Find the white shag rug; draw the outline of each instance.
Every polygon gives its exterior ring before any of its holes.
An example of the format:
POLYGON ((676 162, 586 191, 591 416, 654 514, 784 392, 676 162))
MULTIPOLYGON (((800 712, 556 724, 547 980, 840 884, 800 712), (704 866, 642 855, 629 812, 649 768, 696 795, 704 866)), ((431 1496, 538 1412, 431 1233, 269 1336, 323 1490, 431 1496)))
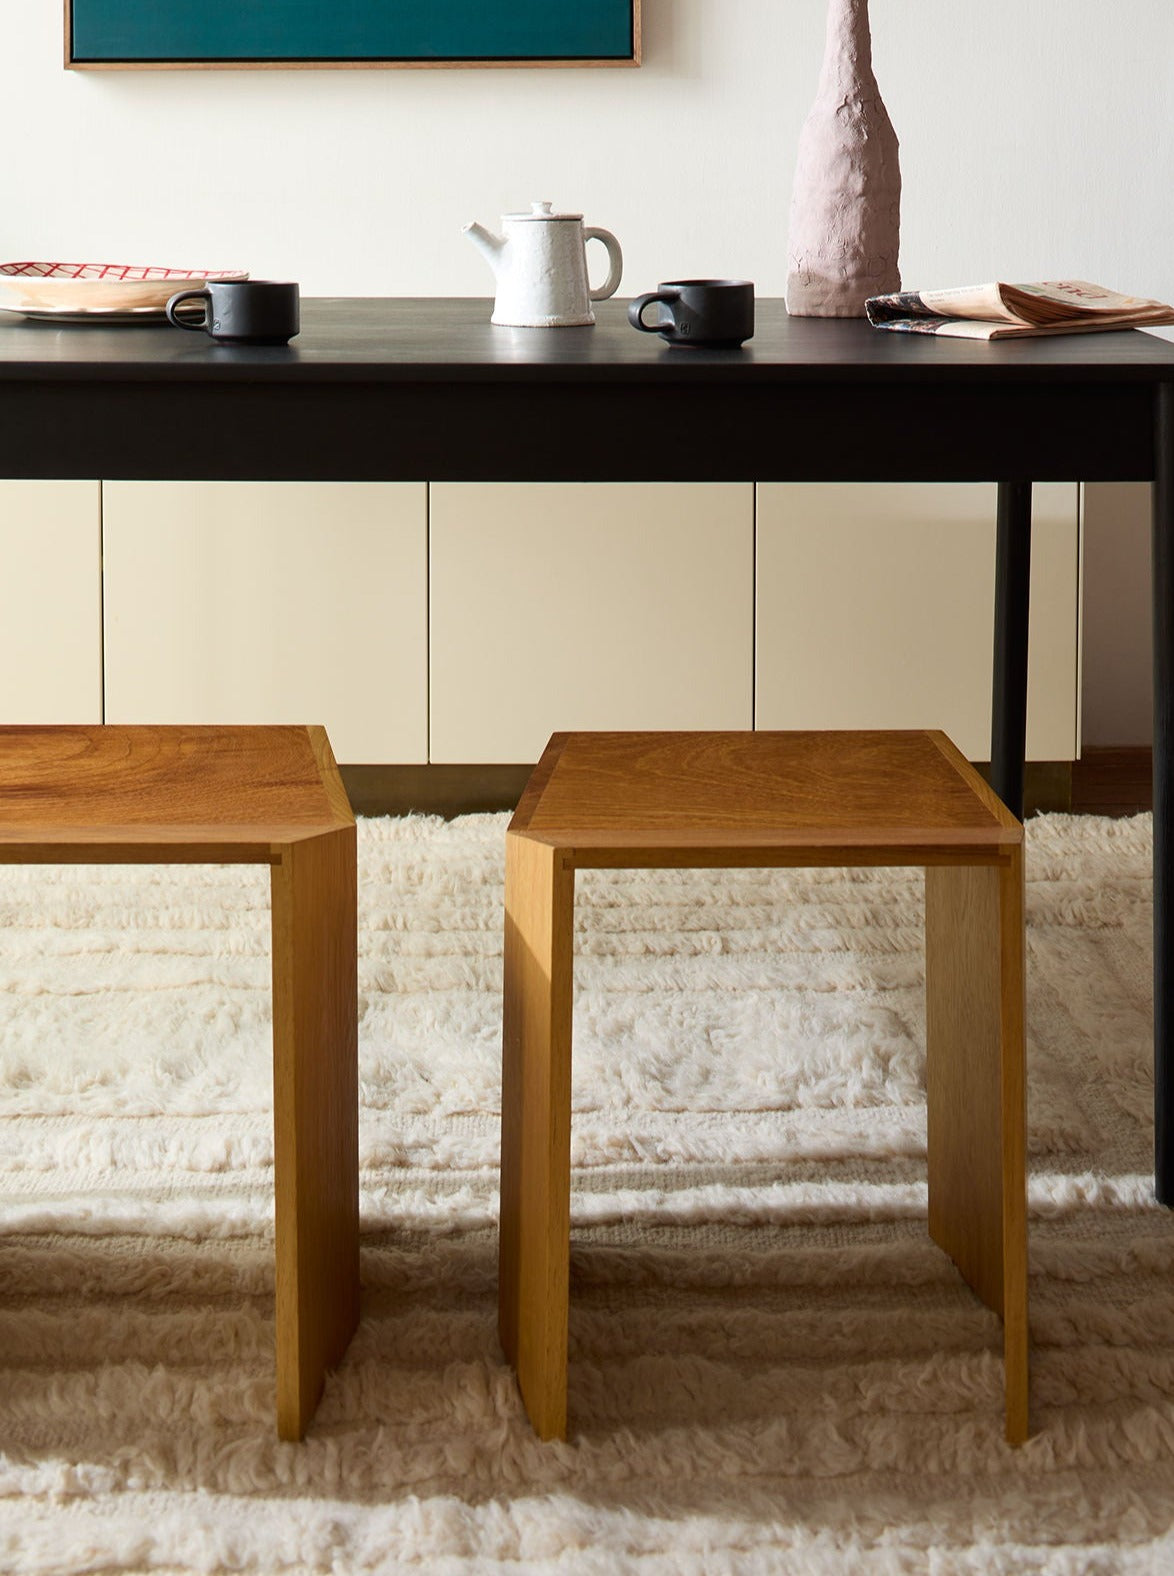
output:
POLYGON ((593 873, 579 877, 569 1443, 542 1446, 531 1434, 494 1334, 503 816, 360 823, 363 1321, 302 1446, 274 1438, 267 871, 196 868, 0 869, 0 1562, 6 1572, 358 1572, 809 1573, 1166 1573, 1174 1569, 1174 1217, 1151 1202, 1150 822, 1044 816, 1028 825, 1030 1210, 1034 1438, 1016 1452, 1002 1442, 1000 1328, 925 1234, 921 872, 593 873))

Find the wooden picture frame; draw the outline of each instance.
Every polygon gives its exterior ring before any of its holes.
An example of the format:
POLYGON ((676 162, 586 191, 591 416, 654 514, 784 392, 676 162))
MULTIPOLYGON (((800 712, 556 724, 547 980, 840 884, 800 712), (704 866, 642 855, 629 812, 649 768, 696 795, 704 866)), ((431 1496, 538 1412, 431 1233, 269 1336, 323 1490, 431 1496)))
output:
POLYGON ((640 0, 429 0, 233 0, 215 5, 203 0, 65 0, 65 68, 79 70, 214 69, 316 69, 562 66, 635 66, 641 59, 640 0))

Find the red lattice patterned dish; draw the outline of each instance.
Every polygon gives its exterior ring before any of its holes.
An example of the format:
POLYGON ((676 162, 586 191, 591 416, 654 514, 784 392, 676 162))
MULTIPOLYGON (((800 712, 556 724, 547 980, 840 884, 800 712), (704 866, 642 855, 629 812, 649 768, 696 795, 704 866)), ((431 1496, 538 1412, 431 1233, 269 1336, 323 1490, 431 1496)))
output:
POLYGON ((32 316, 71 316, 161 314, 170 296, 187 284, 197 289, 206 279, 246 279, 247 271, 218 269, 196 270, 114 264, 45 262, 0 262, 0 309, 32 316))

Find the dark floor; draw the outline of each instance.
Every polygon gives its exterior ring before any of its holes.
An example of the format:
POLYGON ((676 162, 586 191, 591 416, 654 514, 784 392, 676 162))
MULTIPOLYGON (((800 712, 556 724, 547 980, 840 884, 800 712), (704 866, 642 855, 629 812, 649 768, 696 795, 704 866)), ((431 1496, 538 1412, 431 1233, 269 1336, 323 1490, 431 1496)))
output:
POLYGON ((1152 750, 1148 747, 1086 748, 1082 759, 1074 764, 1072 770, 1071 808, 1074 813, 1127 816, 1152 809, 1152 750))

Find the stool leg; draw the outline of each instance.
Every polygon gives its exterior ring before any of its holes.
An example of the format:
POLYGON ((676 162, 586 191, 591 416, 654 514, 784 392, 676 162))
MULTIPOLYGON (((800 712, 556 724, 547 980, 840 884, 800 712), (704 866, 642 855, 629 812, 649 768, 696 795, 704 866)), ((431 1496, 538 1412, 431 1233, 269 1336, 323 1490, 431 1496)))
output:
POLYGON ((354 826, 282 846, 280 862, 272 866, 277 1396, 278 1433, 282 1439, 302 1439, 322 1391, 325 1371, 340 1361, 358 1320, 359 1288, 358 1248, 356 842, 354 826))
POLYGON ((1004 1327, 1006 1438, 1021 1443, 1028 1432, 1028 1363, 1024 1018, 1025 1014, 1023 872, 1022 849, 1015 848, 1005 866, 931 866, 926 873, 927 1070, 929 1208, 929 1234, 949 1253, 981 1300, 1002 1316, 1004 1327))
POLYGON ((569 1257, 571 1062, 574 872, 562 851, 514 834, 507 834, 504 957, 502 1132, 499 1264, 499 1333, 504 1352, 516 1370, 522 1397, 533 1427, 542 1439, 565 1438, 569 1257))

